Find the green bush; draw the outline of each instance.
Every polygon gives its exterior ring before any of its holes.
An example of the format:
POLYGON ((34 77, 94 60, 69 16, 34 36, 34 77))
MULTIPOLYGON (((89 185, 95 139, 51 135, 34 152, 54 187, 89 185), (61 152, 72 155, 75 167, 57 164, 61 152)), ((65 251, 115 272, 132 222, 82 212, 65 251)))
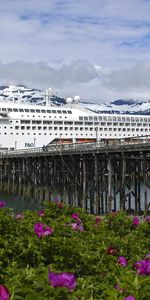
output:
MULTIPOLYGON (((10 293, 10 299, 15 300, 20 299, 31 300, 35 298, 40 300, 49 299, 92 300, 97 299, 106 300, 125 299, 128 295, 132 295, 137 300, 146 300, 150 299, 150 271, 144 269, 145 274, 140 274, 139 269, 134 267, 137 261, 145 260, 145 256, 149 253, 150 249, 149 237, 150 229, 150 222, 143 220, 138 225, 134 225, 132 218, 121 212, 114 214, 109 214, 101 219, 89 214, 78 208, 71 207, 57 203, 46 202, 44 213, 26 211, 21 215, 16 217, 14 212, 4 207, 0 209, 0 281, 1 285, 7 287, 10 293), (77 282, 76 288, 70 291, 67 287, 53 287, 48 278, 48 269, 55 273, 60 273, 67 272, 75 274, 77 282), (43 224, 43 230, 39 238, 34 229, 35 224, 43 224), (118 257, 123 257, 124 265, 118 262, 118 257), (53 232, 49 232, 51 228, 53 232)), ((148 255, 145 261, 150 264, 148 255)))

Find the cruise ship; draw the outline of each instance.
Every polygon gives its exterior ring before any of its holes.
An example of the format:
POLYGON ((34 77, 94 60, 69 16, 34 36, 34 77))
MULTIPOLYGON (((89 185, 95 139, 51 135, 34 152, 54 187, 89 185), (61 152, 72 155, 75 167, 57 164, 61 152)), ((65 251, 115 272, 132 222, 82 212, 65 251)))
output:
POLYGON ((142 115, 115 114, 97 113, 80 105, 80 96, 76 96, 73 98, 66 98, 66 104, 59 106, 55 106, 51 104, 48 96, 45 105, 24 103, 20 102, 18 97, 18 101, 0 101, 0 150, 28 149, 46 146, 52 143, 74 143, 91 142, 105 140, 126 139, 144 137, 150 135, 150 116, 142 115))

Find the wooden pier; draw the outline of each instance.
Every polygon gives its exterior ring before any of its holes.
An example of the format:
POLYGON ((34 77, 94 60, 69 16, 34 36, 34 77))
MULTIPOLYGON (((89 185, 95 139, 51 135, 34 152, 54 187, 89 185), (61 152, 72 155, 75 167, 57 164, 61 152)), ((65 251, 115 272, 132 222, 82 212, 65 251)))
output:
POLYGON ((38 148, 30 150, 6 151, 0 153, 0 189, 2 193, 9 194, 14 194, 26 197, 40 201, 51 199, 52 195, 56 190, 59 194, 62 202, 76 206, 82 207, 92 213, 99 214, 103 214, 111 211, 122 210, 127 210, 130 214, 134 208, 135 213, 147 212, 150 207, 150 201, 149 197, 150 191, 150 143, 143 140, 138 143, 111 143, 107 144, 100 142, 80 144, 52 145, 47 148, 38 148))

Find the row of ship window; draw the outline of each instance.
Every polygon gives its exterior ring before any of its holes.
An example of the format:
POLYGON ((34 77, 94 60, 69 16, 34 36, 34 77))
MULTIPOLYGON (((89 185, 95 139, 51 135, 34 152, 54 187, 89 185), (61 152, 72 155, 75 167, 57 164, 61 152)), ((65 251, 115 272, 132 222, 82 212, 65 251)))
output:
POLYGON ((37 112, 35 113, 51 113, 66 114, 72 114, 72 111, 68 110, 53 110, 37 109, 22 109, 12 108, 14 109, 10 108, 0 108, 0 111, 5 112, 22 112, 33 113, 37 112))
MULTIPOLYGON (((72 133, 70 134, 65 133, 66 136, 70 135, 68 136, 72 135, 71 136, 73 135, 78 136, 83 136, 83 134, 77 134, 79 133, 73 134, 72 133)), ((28 135, 42 135, 42 133, 28 133, 30 132, 26 133, 27 136, 28 135)), ((11 132, 10 135, 19 135, 19 133, 18 132, 14 133, 11 132)), ((60 138, 60 134, 59 133, 55 133, 55 136, 59 136, 60 138)), ((86 136, 93 136, 93 134, 86 134, 86 136)), ((25 135, 25 133, 22 132, 21 135, 25 135)), ((8 133, 4 133, 4 135, 8 135, 8 133)), ((48 135, 47 133, 44 133, 44 135, 48 135)), ((51 135, 53 134, 51 133, 49 133, 49 135, 51 135)), ((0 136, 2 134, 0 131, 0 136)))
MULTIPOLYGON (((55 130, 64 131, 62 130, 69 131, 84 131, 82 130, 89 131, 97 131, 96 128, 90 127, 84 127, 86 128, 80 127, 68 127, 46 126, 15 126, 14 129, 11 125, 10 128, 9 128, 5 126, 4 127, 0 127, 0 129, 7 129, 24 130, 55 130)), ((123 132, 130 131, 143 132, 143 131, 147 132, 150 131, 150 129, 148 128, 114 128, 107 128, 109 127, 103 128, 99 128, 99 131, 125 131, 123 132)))
MULTIPOLYGON (((48 121, 32 120, 21 120, 20 123, 23 124, 47 124, 62 125, 60 124, 69 125, 87 125, 106 126, 131 126, 144 127, 149 126, 150 128, 150 123, 139 123, 133 122, 129 123, 119 122, 120 123, 116 122, 87 122, 85 121, 84 123, 80 121, 48 121)), ((13 122, 17 123, 20 121, 10 121, 10 123, 14 123, 13 122)))
POLYGON ((138 117, 134 116, 136 117, 131 116, 133 117, 115 116, 104 116, 100 115, 102 116, 93 116, 95 117, 91 116, 87 117, 88 116, 81 117, 80 115, 79 120, 90 120, 88 121, 92 120, 99 121, 97 120, 102 121, 109 121, 113 122, 111 121, 124 122, 150 122, 150 117, 138 117))
MULTIPOLYGON (((99 133, 99 137, 115 137, 113 136, 118 137, 118 136, 121 137, 130 137, 137 136, 137 134, 131 133, 126 134, 122 133, 114 133, 116 134, 112 133, 114 134, 101 133, 100 135, 99 133)), ((95 137, 95 136, 93 133, 87 134, 88 133, 84 134, 77 134, 79 133, 74 134, 70 133, 71 134, 66 133, 63 135, 68 136, 82 136, 95 137)), ((25 134, 26 133, 22 132, 21 135, 40 135, 41 137, 42 133, 29 133, 29 132, 25 134)), ((10 135, 19 135, 19 133, 18 132, 14 134, 14 133, 11 132, 10 135)), ((54 135, 60 138, 60 134, 59 133, 55 133, 54 135)), ((46 134, 48 133, 44 133, 44 135, 53 135, 52 133, 46 134)), ((9 135, 6 133, 4 133, 4 135, 9 135)), ((0 131, 0 135, 2 134, 0 131)))
MULTIPOLYGON (((125 122, 150 122, 150 117, 133 117, 115 116, 104 116, 100 115, 102 116, 79 116, 79 120, 82 121, 82 120, 87 121, 108 121, 125 122)), ((72 114, 72 111, 70 110, 57 110, 35 109, 27 109, 19 108, 21 109, 13 108, 0 108, 0 112, 18 112, 35 113, 49 113, 68 114, 72 114)), ((32 116, 35 117, 36 117, 36 115, 32 116)), ((45 115, 44 117, 46 117, 45 115)))

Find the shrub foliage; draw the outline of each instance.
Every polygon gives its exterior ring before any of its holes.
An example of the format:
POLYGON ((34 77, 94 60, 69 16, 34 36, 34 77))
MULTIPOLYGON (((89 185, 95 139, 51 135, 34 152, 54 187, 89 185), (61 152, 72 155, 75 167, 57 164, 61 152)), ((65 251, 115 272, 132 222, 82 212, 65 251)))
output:
POLYGON ((26 211, 17 215, 11 210, 4 206, 0 208, 0 295, 1 299, 22 300, 20 299, 30 300, 34 299, 43 300, 49 299, 92 300, 97 299, 120 300, 127 299, 146 300, 150 299, 150 223, 149 217, 138 222, 122 212, 108 214, 104 217, 90 215, 79 208, 70 207, 57 202, 53 203, 48 201, 45 205, 45 209, 38 212, 26 211), (4 290, 8 291, 8 295, 5 299, 1 294, 4 290))

